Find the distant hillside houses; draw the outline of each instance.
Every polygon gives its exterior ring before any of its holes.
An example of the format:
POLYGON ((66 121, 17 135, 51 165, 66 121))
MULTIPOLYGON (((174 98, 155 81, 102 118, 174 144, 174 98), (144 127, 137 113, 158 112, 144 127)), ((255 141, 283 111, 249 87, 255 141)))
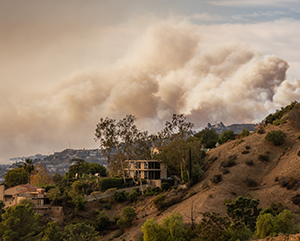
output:
POLYGON ((236 134, 237 134, 241 133, 243 129, 246 129, 250 131, 250 132, 255 130, 255 126, 259 125, 257 124, 234 124, 227 126, 226 126, 221 122, 219 123, 215 123, 217 124, 212 125, 209 123, 208 122, 207 128, 210 129, 214 129, 218 134, 222 134, 225 131, 231 130, 236 134))

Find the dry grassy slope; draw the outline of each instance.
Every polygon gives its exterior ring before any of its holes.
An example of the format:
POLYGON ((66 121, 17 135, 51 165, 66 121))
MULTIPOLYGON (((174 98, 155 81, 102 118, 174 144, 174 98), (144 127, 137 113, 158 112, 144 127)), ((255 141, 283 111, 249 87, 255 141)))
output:
MULTIPOLYGON (((242 138, 238 140, 230 141, 208 152, 205 160, 206 164, 211 158, 218 157, 218 159, 212 162, 202 181, 191 188, 197 193, 189 198, 188 194, 183 201, 170 207, 158 216, 158 212, 153 206, 152 198, 147 198, 143 201, 136 204, 135 208, 138 213, 139 220, 135 221, 133 226, 123 235, 116 240, 121 240, 124 238, 133 240, 133 236, 141 230, 141 227, 146 220, 153 217, 160 222, 172 212, 176 211, 182 214, 185 222, 190 222, 191 210, 192 204, 194 209, 194 215, 197 216, 196 222, 201 221, 201 213, 208 211, 215 212, 225 215, 224 199, 231 199, 242 195, 244 196, 248 194, 252 197, 260 199, 260 207, 265 208, 269 206, 274 202, 280 202, 295 212, 300 214, 300 208, 291 202, 291 198, 300 192, 300 189, 295 191, 280 187, 279 183, 275 181, 275 177, 292 177, 300 180, 300 158, 297 154, 300 149, 300 142, 296 137, 300 134, 300 130, 295 129, 289 122, 279 126, 268 125, 265 129, 265 134, 252 133, 250 136, 242 138), (285 143, 280 146, 275 146, 271 143, 265 141, 265 137, 271 130, 283 130, 287 135, 287 139, 285 143), (229 168, 230 173, 223 175, 219 164, 234 154, 238 155, 236 161, 237 165, 229 168), (260 185, 254 188, 249 188, 244 181, 248 177, 255 179, 260 185), (258 155, 270 152, 271 161, 262 163, 258 159, 258 155), (217 174, 222 174, 223 180, 216 185, 211 183, 210 179, 217 174), (245 164, 245 160, 251 160, 255 163, 252 167, 245 164), (250 146, 249 154, 241 154, 245 150, 245 146, 250 146), (202 187, 204 183, 208 183, 209 187, 204 190, 202 187), (243 138, 243 142, 239 141, 243 138)), ((121 204, 117 209, 115 206, 111 212, 121 211, 123 206, 121 204)), ((112 237, 113 233, 105 235, 105 239, 112 237)))
MULTIPOLYGON (((250 194, 254 198, 260 199, 260 207, 265 208, 269 206, 274 202, 280 202, 288 207, 295 212, 300 213, 300 208, 291 202, 291 198, 298 193, 300 193, 300 189, 295 191, 280 187, 278 182, 275 182, 275 177, 281 177, 285 176, 300 179, 300 158, 297 154, 300 149, 300 141, 296 139, 300 132, 288 123, 278 126, 268 125, 265 129, 267 133, 263 134, 253 133, 249 136, 226 143, 210 151, 205 159, 206 163, 211 158, 216 156, 219 158, 212 163, 209 169, 205 174, 204 179, 193 187, 197 194, 173 206, 168 209, 159 216, 157 220, 162 220, 172 211, 179 211, 183 216, 185 222, 190 222, 189 215, 190 217, 192 202, 195 212, 201 213, 206 211, 219 213, 225 216, 225 208, 223 204, 224 200, 237 197, 237 196, 250 194), (275 146, 271 143, 265 141, 266 134, 273 130, 283 130, 287 135, 287 139, 285 143, 280 146, 275 146), (237 165, 229 168, 230 173, 223 175, 220 167, 220 163, 235 154, 237 155, 237 165), (250 188, 246 185, 245 180, 248 177, 254 179, 259 183, 259 187, 250 188), (270 152, 271 161, 263 163, 257 159, 260 154, 264 154, 270 152), (209 180, 216 174, 222 174, 223 180, 214 186, 209 180), (246 145, 250 146, 249 154, 242 154, 246 145), (245 160, 253 160, 254 164, 252 167, 245 164, 245 160), (208 182, 209 188, 202 190, 202 184, 208 182), (240 143, 241 139, 245 140, 240 143)), ((202 216, 198 215, 198 222, 202 216)))

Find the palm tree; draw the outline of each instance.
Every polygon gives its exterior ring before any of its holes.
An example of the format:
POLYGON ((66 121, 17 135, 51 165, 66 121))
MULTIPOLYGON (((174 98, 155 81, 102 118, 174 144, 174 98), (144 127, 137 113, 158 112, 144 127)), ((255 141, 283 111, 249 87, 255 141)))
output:
POLYGON ((34 166, 31 159, 27 158, 23 164, 22 167, 28 174, 28 183, 30 183, 30 173, 34 170, 34 166))

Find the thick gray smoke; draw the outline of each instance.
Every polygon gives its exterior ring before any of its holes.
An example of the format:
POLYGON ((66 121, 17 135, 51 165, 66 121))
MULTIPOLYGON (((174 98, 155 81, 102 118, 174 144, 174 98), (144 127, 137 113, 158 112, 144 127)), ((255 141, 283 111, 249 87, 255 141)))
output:
POLYGON ((194 122, 196 128, 203 127, 209 122, 213 123, 221 121, 226 124, 251 122, 261 120, 269 112, 294 100, 298 100, 300 93, 300 83, 299 79, 290 84, 286 79, 286 72, 289 66, 287 62, 274 55, 263 56, 244 43, 223 43, 215 44, 203 43, 201 37, 206 33, 200 33, 197 27, 187 22, 176 23, 165 21, 160 21, 147 28, 141 37, 136 40, 128 50, 127 54, 113 64, 77 73, 60 85, 44 94, 28 96, 27 99, 7 100, 2 100, 0 106, 1 115, 0 120, 0 153, 8 157, 39 152, 46 153, 67 148, 70 141, 73 148, 88 147, 97 147, 93 140, 95 125, 101 117, 121 118, 127 114, 132 114, 138 117, 138 124, 140 128, 155 132, 159 130, 173 113, 183 113, 187 115, 190 121, 194 122))

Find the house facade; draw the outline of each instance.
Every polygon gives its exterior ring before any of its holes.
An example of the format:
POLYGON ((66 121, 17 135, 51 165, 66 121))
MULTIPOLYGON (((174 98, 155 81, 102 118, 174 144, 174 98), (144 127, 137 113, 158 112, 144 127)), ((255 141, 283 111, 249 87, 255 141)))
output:
POLYGON ((0 198, 4 203, 6 208, 13 206, 17 204, 23 199, 28 199, 32 200, 36 207, 43 206, 45 205, 44 198, 45 200, 45 189, 29 184, 23 184, 17 186, 6 189, 4 185, 0 185, 0 198))
POLYGON ((125 171, 129 177, 140 177, 143 179, 150 179, 148 180, 157 179, 166 179, 167 177, 167 170, 164 165, 156 160, 128 160, 130 161, 125 161, 125 171))

